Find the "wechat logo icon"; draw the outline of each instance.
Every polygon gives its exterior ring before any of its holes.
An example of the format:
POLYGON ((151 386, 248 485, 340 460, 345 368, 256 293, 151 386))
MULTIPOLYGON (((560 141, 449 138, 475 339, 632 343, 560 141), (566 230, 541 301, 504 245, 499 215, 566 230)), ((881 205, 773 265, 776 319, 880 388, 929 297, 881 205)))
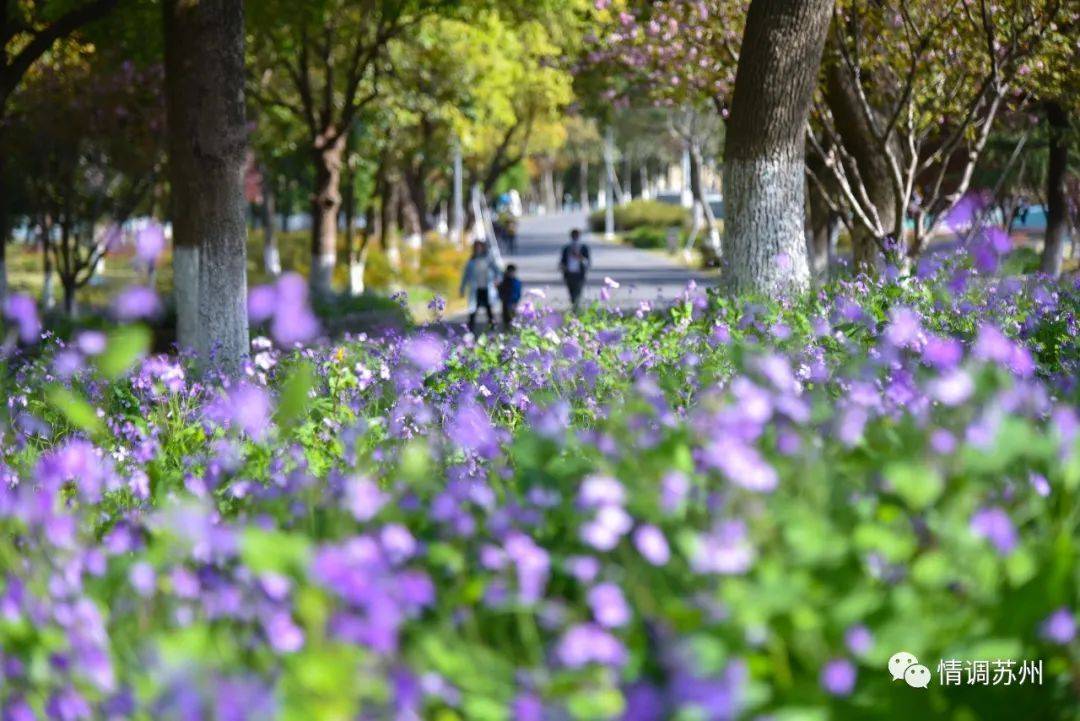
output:
POLYGON ((929 685, 931 678, 931 673, 928 667, 920 664, 915 656, 908 652, 901 651, 893 655, 888 662, 888 670, 894 681, 903 680, 910 686, 914 688, 925 688, 929 685))

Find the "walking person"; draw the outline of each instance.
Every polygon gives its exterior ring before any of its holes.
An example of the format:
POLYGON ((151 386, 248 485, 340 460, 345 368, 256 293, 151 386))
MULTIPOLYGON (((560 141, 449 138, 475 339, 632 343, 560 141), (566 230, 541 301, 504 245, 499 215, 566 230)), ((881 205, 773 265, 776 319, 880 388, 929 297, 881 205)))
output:
POLYGON ((522 293, 522 284, 517 275, 517 267, 513 264, 509 264, 506 269, 498 288, 502 309, 502 316, 504 329, 509 329, 516 312, 516 306, 520 301, 522 293))
POLYGON ((496 286, 501 274, 497 263, 488 250, 487 244, 481 240, 473 244, 472 256, 466 264, 462 276, 459 292, 462 297, 468 295, 468 311, 469 315, 468 326, 470 332, 475 333, 475 321, 481 307, 485 309, 489 326, 494 326, 494 316, 491 303, 496 294, 496 286))
POLYGON ((559 267, 567 287, 573 309, 577 311, 591 261, 590 251, 587 245, 581 241, 581 232, 577 229, 573 229, 570 235, 570 242, 562 249, 559 263, 559 267))

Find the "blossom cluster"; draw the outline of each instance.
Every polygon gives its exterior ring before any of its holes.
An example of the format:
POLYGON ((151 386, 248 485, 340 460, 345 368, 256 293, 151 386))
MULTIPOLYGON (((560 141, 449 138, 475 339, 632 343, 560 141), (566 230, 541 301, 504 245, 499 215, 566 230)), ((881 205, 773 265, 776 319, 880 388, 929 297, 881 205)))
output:
MULTIPOLYGON (((995 278, 975 268, 936 263, 910 278, 842 281, 803 300, 734 300, 690 289, 672 302, 633 313, 602 307, 569 317, 528 299, 515 333, 476 339, 450 328, 422 328, 295 347, 318 332, 292 279, 252 293, 252 316, 281 338, 257 340, 242 378, 199 375, 175 356, 114 357, 129 335, 88 331, 8 359, 0 477, 0 701, 4 719, 599 719, 737 718, 805 711, 888 716, 914 702, 891 687, 884 663, 898 647, 927 658, 1045 658, 1043 686, 1010 688, 1008 698, 1045 718, 1063 718, 1076 706, 1080 453, 1080 286, 1031 278, 995 278)), ((1000 698, 961 699, 930 687, 925 707, 993 716, 1000 698)), ((9 349, 41 332, 32 308, 16 296, 8 301, 9 349)))

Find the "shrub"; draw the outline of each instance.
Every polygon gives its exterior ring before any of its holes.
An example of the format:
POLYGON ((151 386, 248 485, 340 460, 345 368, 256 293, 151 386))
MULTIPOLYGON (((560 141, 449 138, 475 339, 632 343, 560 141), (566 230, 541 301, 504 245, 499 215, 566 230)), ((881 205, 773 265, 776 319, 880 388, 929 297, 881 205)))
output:
MULTIPOLYGON (((688 227, 690 222, 689 210, 680 206, 656 201, 635 200, 627 204, 617 206, 614 211, 615 231, 629 231, 645 226, 664 228, 675 226, 688 227)), ((589 226, 594 233, 605 230, 605 211, 601 210, 593 213, 589 216, 589 226)))
POLYGON ((668 229, 650 226, 640 226, 622 236, 626 242, 637 248, 650 249, 668 249, 668 229))

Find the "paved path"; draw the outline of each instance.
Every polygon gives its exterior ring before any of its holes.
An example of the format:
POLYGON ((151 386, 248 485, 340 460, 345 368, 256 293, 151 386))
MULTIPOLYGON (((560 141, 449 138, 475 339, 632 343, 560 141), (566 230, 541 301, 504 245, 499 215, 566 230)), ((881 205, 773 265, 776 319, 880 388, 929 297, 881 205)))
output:
MULTIPOLYGON (((669 300, 675 298, 692 279, 701 287, 716 284, 716 276, 690 270, 659 253, 636 249, 629 246, 603 241, 601 234, 587 235, 586 239, 592 258, 592 269, 588 277, 583 302, 588 303, 598 298, 606 276, 619 283, 620 287, 612 291, 612 301, 625 308, 635 308, 641 300, 669 300)), ((504 262, 517 264, 526 292, 534 288, 542 289, 546 297, 545 304, 558 308, 569 307, 569 297, 557 267, 561 248, 569 239, 571 228, 587 228, 587 221, 585 213, 568 213, 555 215, 527 217, 520 221, 516 254, 504 256, 504 262)))

